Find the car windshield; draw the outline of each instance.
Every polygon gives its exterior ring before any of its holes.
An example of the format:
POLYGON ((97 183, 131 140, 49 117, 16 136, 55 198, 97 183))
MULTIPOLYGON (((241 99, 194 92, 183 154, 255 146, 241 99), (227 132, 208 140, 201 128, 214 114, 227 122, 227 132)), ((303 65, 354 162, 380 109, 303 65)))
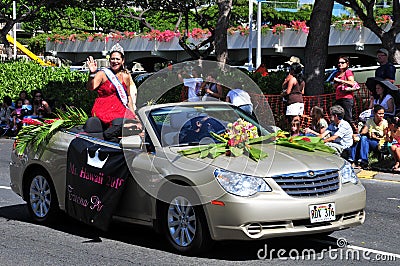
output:
POLYGON ((240 118, 256 126, 259 136, 266 135, 272 132, 272 130, 269 131, 258 124, 256 120, 239 109, 229 105, 199 105, 189 106, 175 106, 159 108, 151 111, 149 117, 154 129, 158 136, 162 146, 182 146, 213 143, 219 141, 210 135, 210 131, 220 135, 225 132, 228 124, 236 121, 240 118))

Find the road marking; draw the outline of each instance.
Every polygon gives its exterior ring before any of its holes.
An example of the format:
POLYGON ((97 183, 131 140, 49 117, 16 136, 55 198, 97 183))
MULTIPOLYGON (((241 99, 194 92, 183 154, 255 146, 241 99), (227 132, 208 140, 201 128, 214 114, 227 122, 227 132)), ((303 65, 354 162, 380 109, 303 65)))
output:
POLYGON ((6 189, 10 190, 12 188, 10 187, 4 186, 0 186, 0 189, 6 189))
POLYGON ((386 198, 389 200, 395 200, 400 201, 400 199, 398 198, 386 198))

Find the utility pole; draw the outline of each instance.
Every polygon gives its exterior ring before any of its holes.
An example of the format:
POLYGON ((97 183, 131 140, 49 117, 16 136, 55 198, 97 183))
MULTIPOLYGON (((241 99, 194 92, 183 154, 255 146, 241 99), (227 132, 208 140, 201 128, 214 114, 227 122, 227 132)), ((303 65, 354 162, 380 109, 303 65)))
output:
POLYGON ((93 17, 93 30, 96 30, 96 22, 95 11, 92 11, 93 17))
POLYGON ((252 45, 252 40, 253 32, 252 34, 253 24, 253 0, 249 0, 249 30, 248 49, 248 70, 251 71, 253 70, 252 53, 253 48, 252 45))
MULTIPOLYGON (((16 24, 14 21, 13 30, 13 37, 14 41, 13 46, 13 55, 15 61, 17 58, 17 54, 16 37, 16 24)), ((13 1, 13 19, 15 22, 16 18, 16 1, 13 1)))

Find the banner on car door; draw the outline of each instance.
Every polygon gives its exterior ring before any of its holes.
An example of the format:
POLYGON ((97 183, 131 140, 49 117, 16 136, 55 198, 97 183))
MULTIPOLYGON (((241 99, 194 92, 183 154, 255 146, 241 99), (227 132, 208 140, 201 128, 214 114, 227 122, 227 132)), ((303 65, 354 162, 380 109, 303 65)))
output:
POLYGON ((129 174, 129 170, 125 161, 124 154, 122 149, 103 146, 82 138, 76 138, 71 143, 68 149, 66 183, 66 193, 65 197, 66 211, 69 215, 83 222, 94 226, 103 230, 107 230, 113 213, 117 206, 125 186, 129 174))

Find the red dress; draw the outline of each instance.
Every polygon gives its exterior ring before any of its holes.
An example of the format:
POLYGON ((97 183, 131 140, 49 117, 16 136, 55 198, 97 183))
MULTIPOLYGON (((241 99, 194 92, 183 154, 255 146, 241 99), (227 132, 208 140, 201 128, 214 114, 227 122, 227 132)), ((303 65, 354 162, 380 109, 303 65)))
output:
MULTIPOLYGON (((111 125, 111 121, 117 118, 122 118, 135 119, 136 115, 129 109, 124 106, 118 96, 115 86, 107 78, 107 81, 103 83, 99 86, 97 90, 98 96, 96 99, 92 109, 92 116, 98 117, 105 125, 109 126, 111 125)), ((127 90, 125 82, 122 83, 125 90, 127 90)))

